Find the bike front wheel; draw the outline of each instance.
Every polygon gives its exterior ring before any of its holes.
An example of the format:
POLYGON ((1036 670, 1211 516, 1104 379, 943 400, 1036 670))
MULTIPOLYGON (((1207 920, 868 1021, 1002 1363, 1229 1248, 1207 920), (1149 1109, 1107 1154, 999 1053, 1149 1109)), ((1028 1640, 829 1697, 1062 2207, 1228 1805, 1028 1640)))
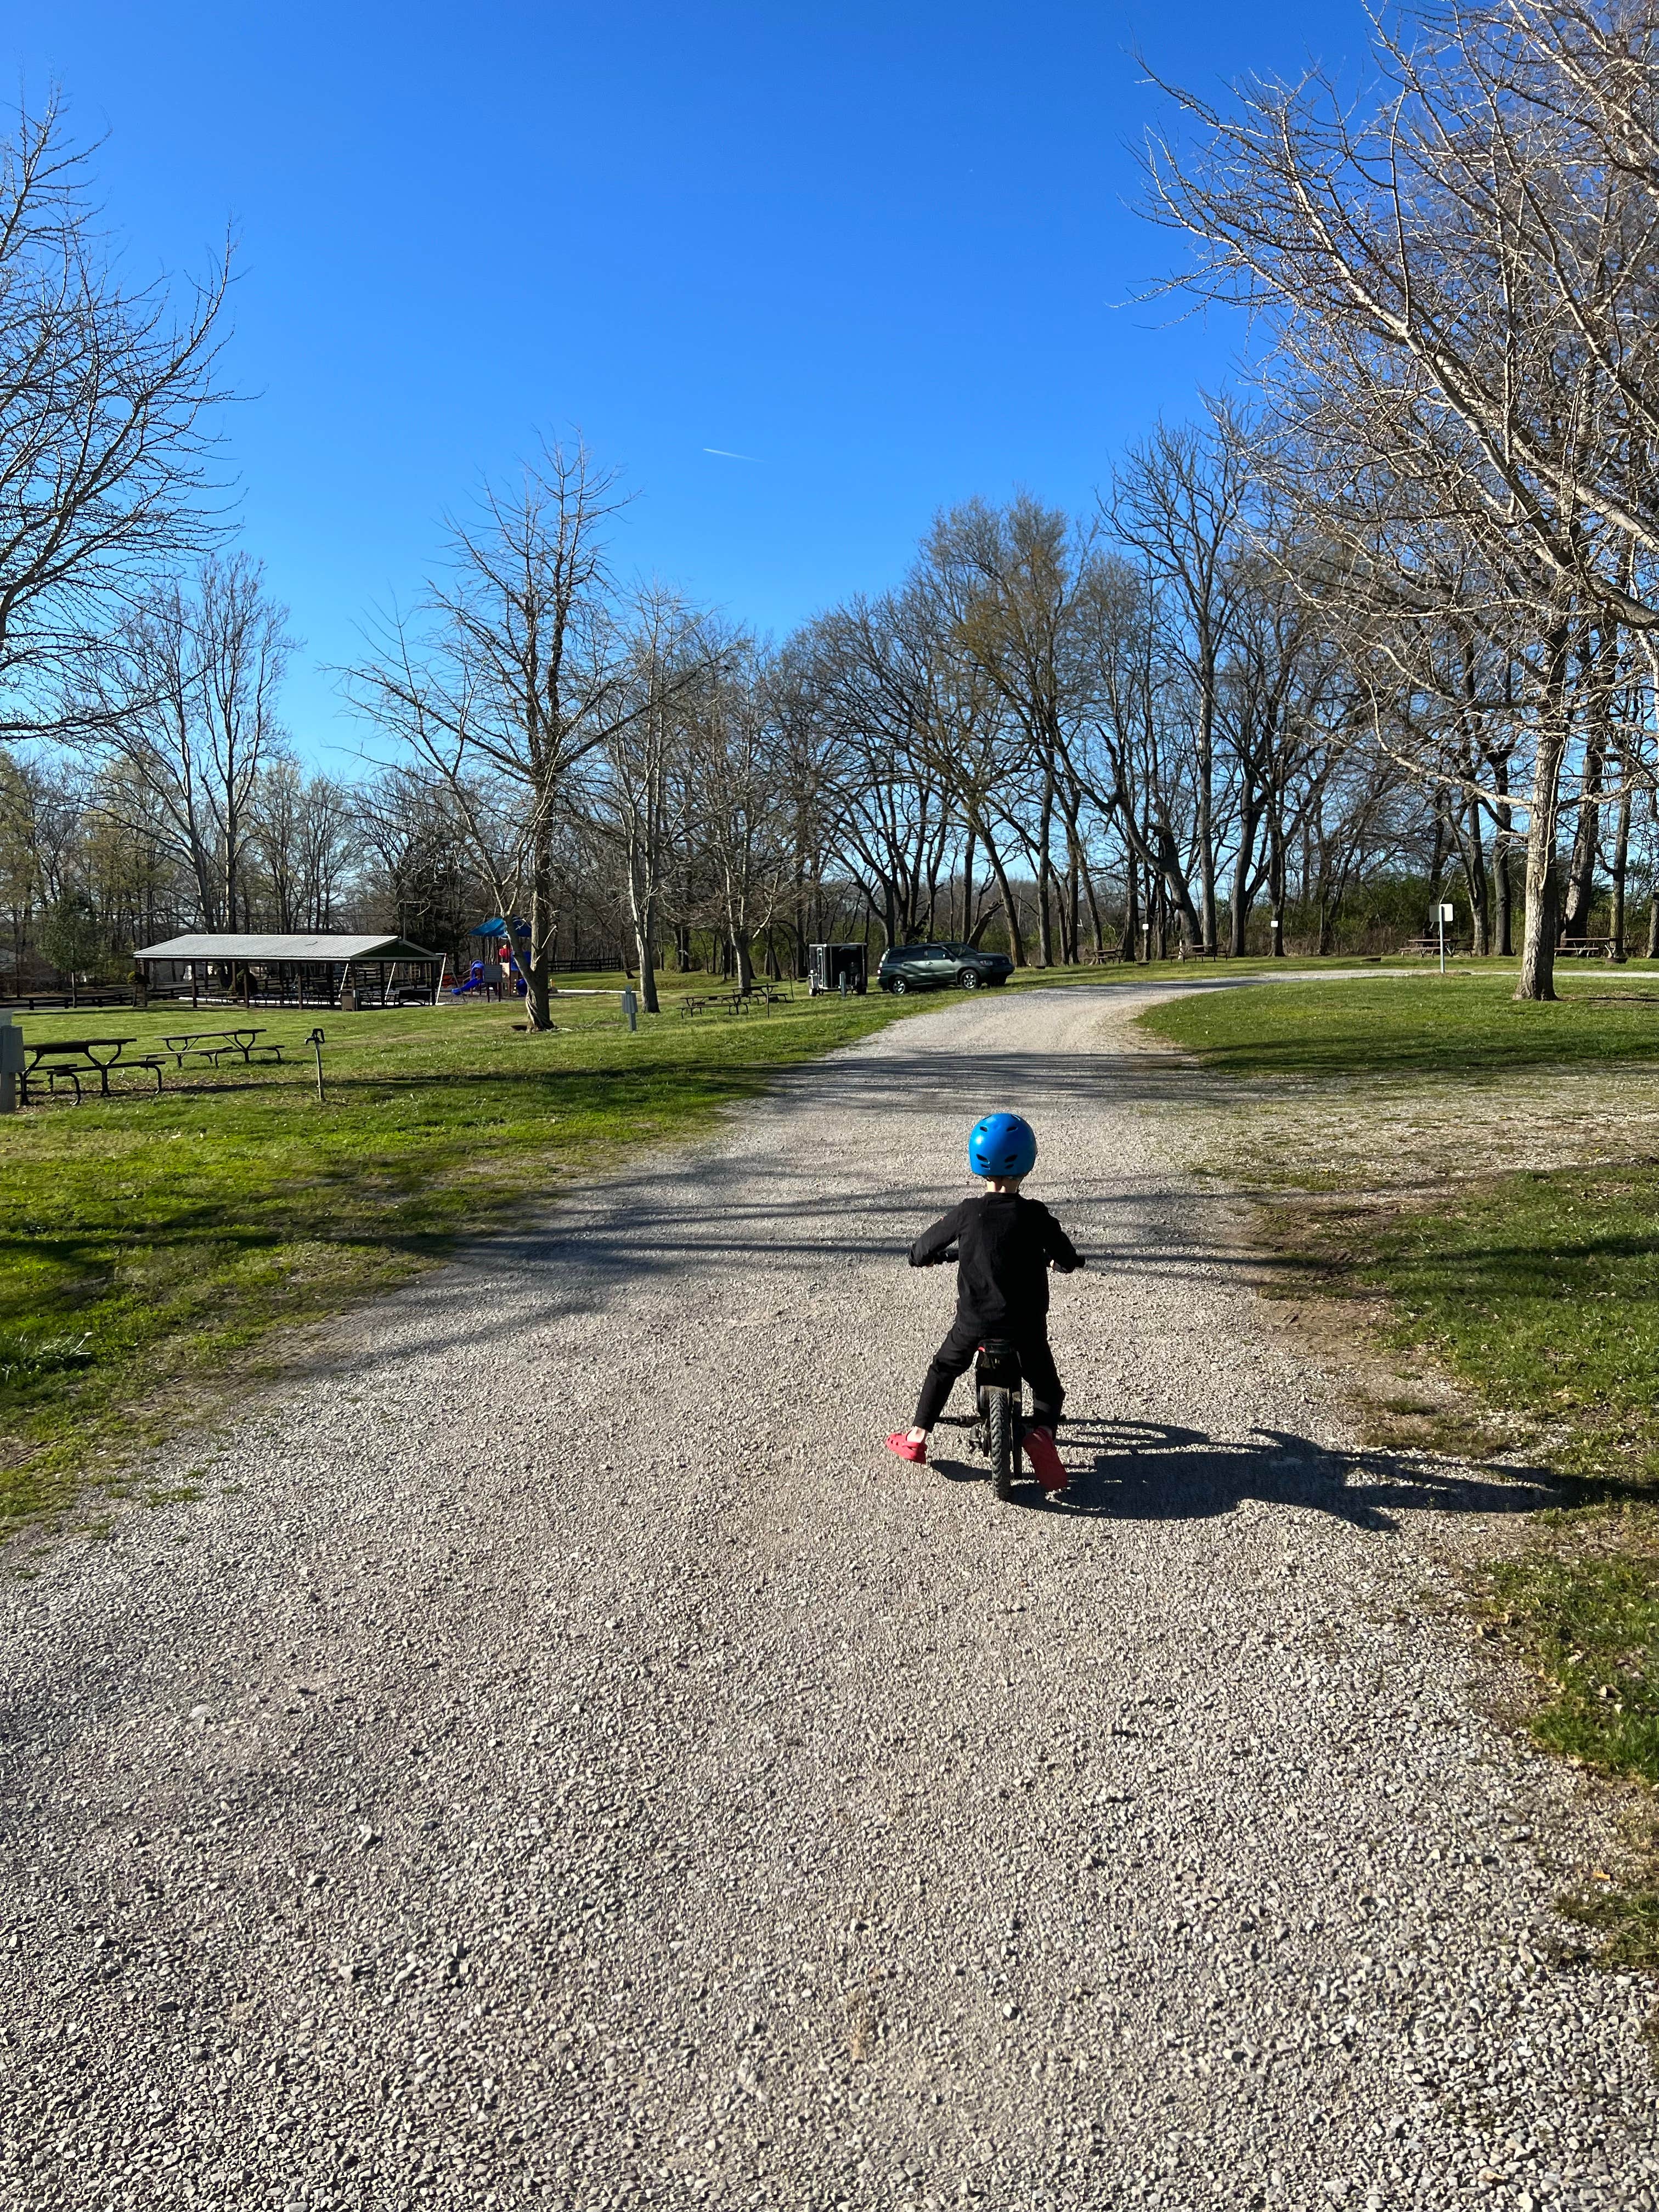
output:
POLYGON ((1016 1449, 1012 1406, 1008 1390, 994 1387, 987 1391, 986 1426, 994 1493, 999 1500, 1006 1501, 1012 1497, 1016 1449))

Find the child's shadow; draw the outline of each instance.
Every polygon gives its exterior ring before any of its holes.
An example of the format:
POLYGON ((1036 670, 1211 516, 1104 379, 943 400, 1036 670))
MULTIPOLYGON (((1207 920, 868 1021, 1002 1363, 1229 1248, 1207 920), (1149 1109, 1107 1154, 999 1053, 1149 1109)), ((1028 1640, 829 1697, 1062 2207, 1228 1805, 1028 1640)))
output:
MULTIPOLYGON (((1322 1511, 1370 1529, 1393 1532, 1403 1512, 1515 1513, 1559 1503, 1559 1493, 1541 1472, 1425 1463, 1421 1458, 1380 1450, 1332 1449, 1290 1433, 1256 1430, 1244 1441, 1218 1441, 1198 1431, 1152 1421, 1082 1419, 1061 1423, 1059 1443, 1072 1482, 1059 1498, 1045 1494, 1024 1464, 1009 1503, 1012 1507, 1062 1516, 1126 1521, 1187 1521, 1218 1517, 1249 1498, 1322 1511)), ((989 1468, 983 1461, 930 1461, 941 1478, 954 1482, 989 1480, 989 1468)), ((950 1425, 967 1428, 971 1421, 957 1416, 950 1425)))

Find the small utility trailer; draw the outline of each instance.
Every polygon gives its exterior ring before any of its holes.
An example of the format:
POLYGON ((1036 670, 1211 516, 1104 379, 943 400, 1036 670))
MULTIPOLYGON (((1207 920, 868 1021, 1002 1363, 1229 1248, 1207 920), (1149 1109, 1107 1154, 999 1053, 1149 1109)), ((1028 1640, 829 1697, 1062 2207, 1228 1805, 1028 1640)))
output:
POLYGON ((865 994, 867 988, 867 948, 863 943, 816 943, 809 945, 809 993, 812 997, 826 993, 865 994))

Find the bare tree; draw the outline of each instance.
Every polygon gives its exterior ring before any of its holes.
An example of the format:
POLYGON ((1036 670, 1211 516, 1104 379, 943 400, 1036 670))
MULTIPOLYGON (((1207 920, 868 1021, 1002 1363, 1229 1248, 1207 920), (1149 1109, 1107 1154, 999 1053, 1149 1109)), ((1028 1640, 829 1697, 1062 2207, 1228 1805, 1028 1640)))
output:
POLYGON ((656 973, 664 896, 695 811, 696 785, 690 770, 696 678, 723 656, 702 623, 673 592, 655 586, 641 593, 631 626, 627 676, 596 758, 591 817, 609 836, 621 860, 645 1011, 659 1012, 656 973))
POLYGON ((1644 0, 1592 0, 1562 9, 1454 3, 1416 17, 1417 46, 1376 32, 1381 90, 1357 111, 1316 71, 1293 86, 1249 84, 1225 113, 1188 93, 1175 95, 1197 145, 1154 144, 1148 166, 1155 210, 1198 244, 1195 288, 1267 311, 1279 334, 1274 385, 1291 423, 1319 456, 1328 506, 1353 505, 1381 520, 1409 595, 1411 522, 1428 515, 1474 544, 1506 602, 1538 610, 1527 670, 1531 787, 1510 796, 1527 812, 1527 927, 1518 995, 1552 998, 1563 772, 1571 749, 1572 641, 1581 623, 1607 615, 1649 636, 1658 626, 1659 307, 1653 248, 1659 229, 1651 94, 1659 25, 1644 0))
POLYGON ((105 635, 158 568, 199 550, 215 533, 200 502, 206 482, 209 410, 222 394, 216 376, 228 263, 221 262, 181 313, 174 312, 166 283, 129 285, 109 255, 88 195, 88 155, 71 143, 55 100, 37 115, 25 111, 0 148, 0 738, 68 727, 98 698, 80 679, 88 645, 105 635))
POLYGON ((1242 541, 1251 478, 1244 436, 1236 417, 1222 403, 1212 403, 1207 427, 1160 425, 1148 441, 1132 449, 1115 477, 1108 513, 1114 530, 1172 595, 1181 649, 1188 663, 1196 713, 1193 738, 1201 939, 1204 950, 1213 952, 1217 944, 1217 859, 1212 814, 1219 671, 1233 616, 1235 555, 1242 541))
MULTIPOLYGON (((353 869, 355 810, 349 794, 328 775, 308 775, 293 757, 281 754, 264 771, 254 787, 249 805, 250 843, 259 880, 259 899, 278 932, 326 931, 332 926, 344 886, 353 869)), ((244 891, 244 909, 254 903, 252 894, 244 891)))
POLYGON ((550 1026, 548 959, 558 911, 555 849, 576 769, 623 727, 651 712, 652 695, 629 684, 636 661, 607 563, 605 527, 621 504, 615 472, 599 468, 580 442, 570 447, 544 443, 511 493, 486 486, 475 519, 450 525, 448 572, 430 583, 415 622, 385 622, 367 659, 345 673, 349 696, 445 787, 502 916, 526 912, 530 933, 523 957, 532 1026, 550 1026))
POLYGON ((203 923, 210 929, 234 929, 241 912, 240 884, 253 826, 251 812, 255 791, 283 744, 277 698, 294 641, 286 632, 287 610, 268 598, 262 568, 240 555, 227 561, 209 557, 189 589, 175 579, 153 585, 99 651, 80 724, 81 741, 125 771, 126 787, 143 793, 148 810, 196 884, 203 923))
POLYGON ((739 990, 746 995, 753 988, 753 945, 757 934, 770 927, 789 878, 787 835, 789 811, 769 751, 774 732, 766 709, 764 671, 752 653, 730 656, 697 687, 693 715, 693 761, 701 793, 701 839, 711 879, 709 915, 729 945, 739 990))

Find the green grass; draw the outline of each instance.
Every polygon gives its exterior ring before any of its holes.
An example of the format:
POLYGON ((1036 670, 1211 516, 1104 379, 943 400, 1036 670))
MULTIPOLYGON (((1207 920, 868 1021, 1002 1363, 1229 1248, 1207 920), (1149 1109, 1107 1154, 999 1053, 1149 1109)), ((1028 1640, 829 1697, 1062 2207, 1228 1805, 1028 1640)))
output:
MULTIPOLYGON (((1610 1512, 1551 1515, 1549 1528, 1523 1559, 1503 1563, 1492 1571, 1488 1611, 1519 1645, 1540 1681, 1528 1730, 1539 1744, 1595 1772, 1638 1783, 1647 1794, 1659 1790, 1659 1525, 1652 1507, 1642 1505, 1610 1512)), ((1659 1971, 1659 1799, 1650 1794, 1635 1864, 1616 1882, 1603 1871, 1589 1888, 1559 1899, 1563 1911, 1598 1937, 1601 1961, 1611 1966, 1659 1971)))
MULTIPOLYGON (((276 1327, 332 1314, 552 1197, 562 1183, 658 1139, 696 1133, 725 1108, 761 1092, 775 1069, 852 1040, 934 1000, 871 998, 809 1000, 740 1017, 646 1018, 630 1036, 613 998, 560 1000, 554 1036, 515 1032, 513 1006, 470 1005, 345 1014, 254 1011, 286 1055, 282 1067, 187 1068, 156 1097, 131 1079, 107 1100, 32 1105, 0 1126, 0 1524, 66 1501, 78 1479, 125 1446, 164 1433, 191 1407, 260 1372, 259 1340, 276 1327), (307 1034, 323 1025, 328 1102, 319 1107, 307 1034)), ((25 1036, 137 1036, 222 1025, 235 1014, 206 1010, 24 1017, 25 1036)))
MULTIPOLYGON (((1624 981, 1570 976, 1558 1004, 1516 1004, 1504 979, 1475 976, 1273 987, 1193 997, 1149 1010, 1142 1024, 1194 1053, 1204 1066, 1249 1085, 1292 1078, 1315 1085, 1314 1118, 1320 1081, 1352 1086, 1353 1078, 1428 1079, 1425 1117, 1443 1124, 1465 1172, 1404 1198, 1370 1193, 1312 1209, 1291 1205, 1275 1212, 1273 1239, 1282 1255, 1303 1262, 1328 1292, 1387 1299, 1395 1342, 1432 1351, 1490 1410, 1517 1418, 1557 1469, 1590 1485, 1659 1481, 1659 1160, 1480 1176, 1481 1120, 1492 1102, 1514 1098, 1529 1071, 1623 1065, 1659 1094, 1659 987, 1649 1005, 1607 1000, 1624 981)), ((1291 1143, 1276 1166, 1293 1180, 1306 1147, 1291 1143)))
MULTIPOLYGON (((1333 1199, 1279 1194, 1265 1208, 1266 1231, 1301 1297, 1318 1291, 1382 1311, 1386 1340, 1438 1361, 1484 1415, 1498 1417, 1512 1443, 1565 1478, 1569 1506, 1541 1517, 1522 1555, 1489 1571, 1486 1608, 1520 1650, 1539 1685, 1528 1723, 1538 1743, 1594 1771, 1659 1792, 1659 1160, 1636 1156, 1617 1164, 1479 1174, 1482 1122, 1496 1101, 1522 1113, 1539 1071, 1627 1069, 1629 1109, 1650 1111, 1659 1098, 1659 976, 1628 969, 1566 975, 1559 1004, 1516 1004, 1509 979, 1481 975, 1238 991, 1154 1009, 1144 1020, 1266 1105, 1292 1079, 1305 1091, 1297 1127, 1353 1110, 1356 1078, 1386 1086, 1392 1106, 1422 1078, 1420 1125, 1442 1117, 1462 1134, 1459 1174, 1415 1191, 1350 1190, 1333 1199)), ((1649 1798, 1637 1865, 1563 1906, 1598 1936, 1607 1963, 1659 1968, 1659 1796, 1649 1798)), ((1274 1171, 1282 1193, 1305 1148, 1292 1142, 1274 1171)), ((1377 1145, 1400 1142, 1401 1118, 1376 1113, 1377 1145)), ((1390 1163, 1370 1161, 1378 1184, 1390 1163)))
POLYGON ((1313 1271, 1328 1291, 1386 1298, 1394 1343, 1432 1352, 1489 1410, 1509 1417, 1520 1440, 1580 1485, 1583 1498, 1659 1482, 1659 1164, 1515 1174, 1459 1184, 1435 1200, 1354 1206, 1340 1202, 1280 1224, 1279 1249, 1313 1271))
POLYGON ((1240 1078, 1423 1074, 1489 1074, 1547 1066, 1601 1065, 1659 1059, 1659 969, 1598 967, 1558 976, 1557 1002, 1518 1002, 1513 997, 1513 971, 1463 969, 1441 976, 1407 969, 1371 981, 1279 985, 1269 991, 1220 991, 1187 997, 1143 1016, 1147 1027, 1200 1054, 1206 1066, 1240 1078))
POLYGON ((1533 1732, 1541 1744, 1585 1764, 1659 1786, 1659 1553, 1655 1553, 1653 1515, 1645 1510, 1587 1523, 1569 1541, 1569 1547, 1502 1564, 1492 1573, 1492 1608, 1502 1625, 1516 1629, 1531 1660, 1552 1686, 1552 1696, 1534 1719, 1533 1732))

